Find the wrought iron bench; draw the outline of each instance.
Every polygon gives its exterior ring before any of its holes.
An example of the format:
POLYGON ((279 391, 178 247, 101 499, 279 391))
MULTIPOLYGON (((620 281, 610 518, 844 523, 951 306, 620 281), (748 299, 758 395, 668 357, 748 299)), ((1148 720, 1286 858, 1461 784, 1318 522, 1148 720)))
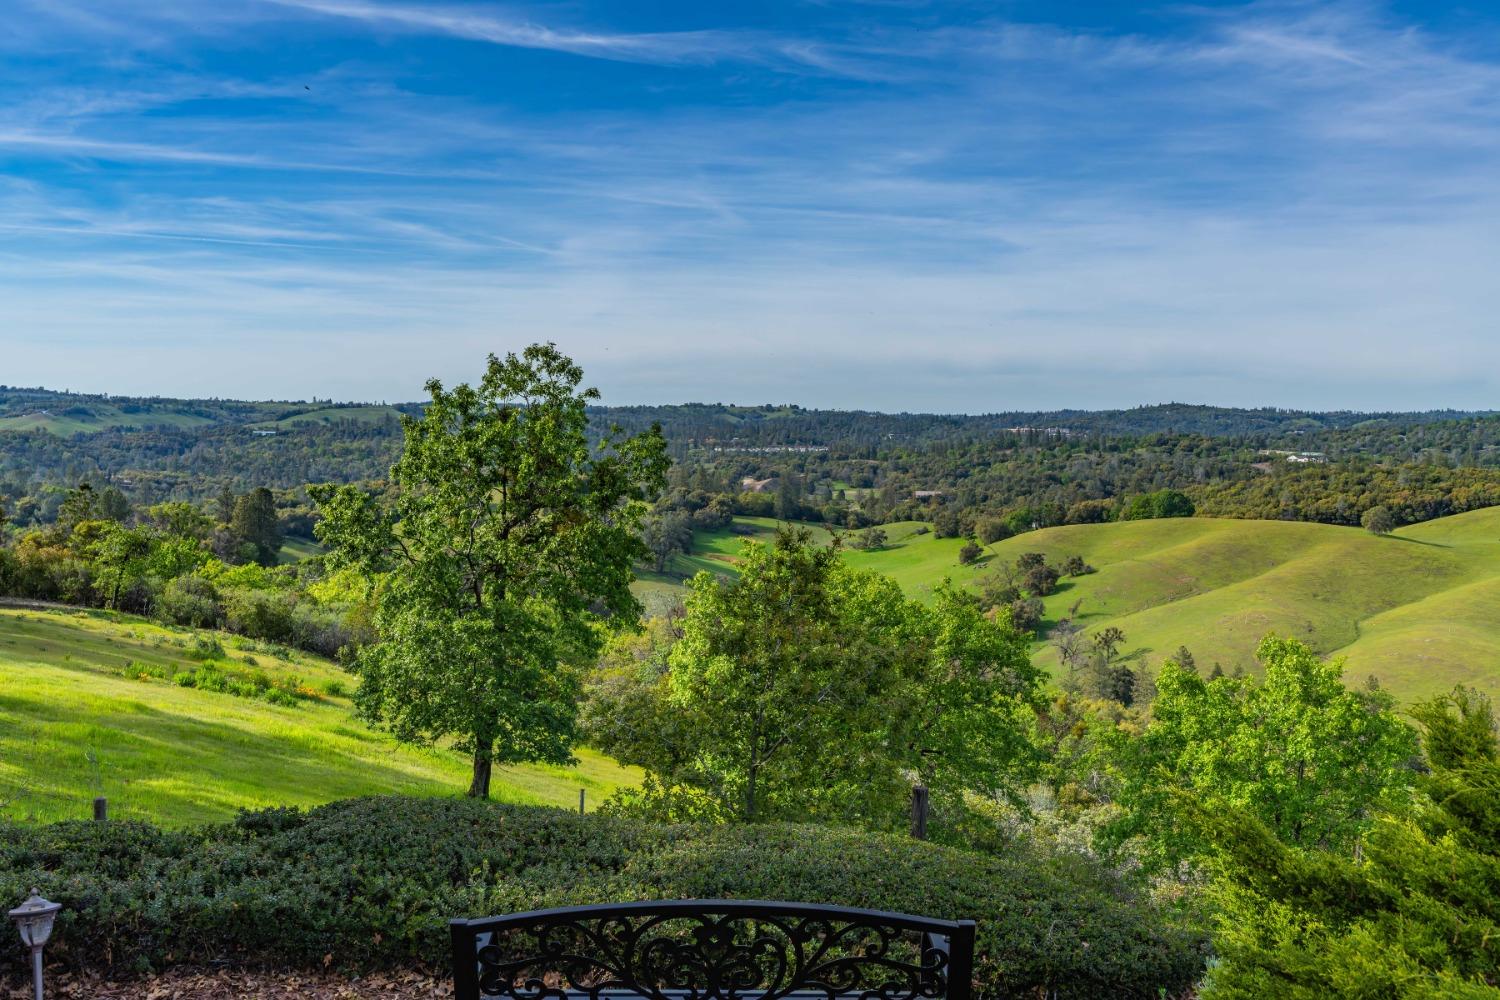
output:
POLYGON ((810 904, 757 901, 689 900, 570 907, 451 922, 456 998, 523 1000, 791 1000, 917 1000, 922 997, 970 1000, 975 923, 971 921, 948 921, 888 912, 810 904))

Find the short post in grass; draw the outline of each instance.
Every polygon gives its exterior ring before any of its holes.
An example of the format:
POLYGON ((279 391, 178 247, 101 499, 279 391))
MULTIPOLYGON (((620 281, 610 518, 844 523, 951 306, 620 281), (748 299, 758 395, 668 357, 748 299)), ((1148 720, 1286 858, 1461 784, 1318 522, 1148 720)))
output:
POLYGON ((107 797, 96 797, 93 801, 93 819, 97 822, 105 822, 107 819, 107 797))
POLYGON ((584 815, 585 811, 585 788, 580 788, 579 793, 579 811, 580 815, 584 815))
POLYGON ((924 785, 917 785, 912 788, 911 813, 911 836, 916 839, 925 840, 927 836, 927 827, 929 808, 929 789, 924 785))
POLYGON ((33 887, 30 897, 18 907, 9 911, 8 916, 16 924, 24 945, 31 950, 34 986, 34 1000, 43 1000, 43 963, 42 950, 50 936, 55 918, 62 905, 51 902, 40 896, 39 889, 33 887))

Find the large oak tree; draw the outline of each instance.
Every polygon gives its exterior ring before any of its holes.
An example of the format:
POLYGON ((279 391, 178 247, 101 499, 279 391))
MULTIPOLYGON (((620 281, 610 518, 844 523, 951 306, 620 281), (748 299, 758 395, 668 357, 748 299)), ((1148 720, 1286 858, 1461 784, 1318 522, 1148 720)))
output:
POLYGON ((577 681, 567 662, 596 652, 606 622, 637 623, 640 609, 629 589, 632 564, 647 555, 637 533, 646 496, 662 486, 669 461, 659 429, 628 437, 613 429, 595 446, 589 442, 586 407, 598 391, 579 388, 583 372, 551 344, 529 346, 521 356, 492 357, 478 386, 426 383, 430 399, 421 418, 404 417, 405 450, 391 471, 391 503, 352 486, 321 486, 311 490, 324 515, 317 531, 336 564, 356 566, 378 580, 377 642, 363 647, 357 657, 360 708, 405 741, 428 742, 451 736, 474 757, 470 796, 487 797, 494 763, 569 762, 575 733, 577 681))

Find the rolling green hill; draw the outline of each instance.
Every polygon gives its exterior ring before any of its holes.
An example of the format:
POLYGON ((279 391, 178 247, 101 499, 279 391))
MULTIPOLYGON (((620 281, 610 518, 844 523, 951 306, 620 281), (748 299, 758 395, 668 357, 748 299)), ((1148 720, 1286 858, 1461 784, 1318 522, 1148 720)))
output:
MULTIPOLYGON (((343 693, 353 680, 329 661, 220 634, 225 668, 262 671, 273 678, 294 673, 318 698, 291 706, 180 686, 163 679, 132 676, 142 664, 180 671, 198 666, 193 644, 200 634, 106 613, 0 609, 0 816, 46 820, 86 817, 92 797, 107 796, 112 817, 149 819, 173 825, 228 819, 241 807, 309 805, 346 797, 387 792, 423 795, 461 794, 469 779, 469 761, 450 750, 403 747, 355 719, 343 693)), ((616 787, 639 780, 636 772, 582 749, 578 768, 526 766, 498 769, 492 794, 503 801, 576 807, 580 786, 597 805, 616 787)))
POLYGON ((378 423, 386 419, 399 417, 403 411, 398 407, 381 405, 356 406, 333 406, 314 409, 279 419, 250 425, 254 428, 263 429, 289 430, 312 424, 330 424, 345 421, 356 423, 378 423))
MULTIPOLYGON (((885 526, 889 541, 882 550, 846 553, 850 564, 889 574, 918 599, 946 576, 962 586, 975 586, 988 572, 1028 551, 1044 552, 1052 563, 1079 554, 1099 572, 1063 581, 1058 592, 1045 601, 1047 626, 1078 605, 1077 621, 1091 633, 1112 624, 1126 632, 1123 654, 1153 667, 1184 644, 1205 670, 1216 661, 1227 671, 1254 668, 1253 647, 1267 631, 1298 638, 1322 653, 1347 655, 1351 683, 1372 674, 1401 698, 1415 698, 1448 689, 1461 682, 1500 692, 1500 507, 1414 525, 1382 538, 1358 529, 1309 523, 1196 518, 1066 526, 1035 531, 992 545, 976 566, 958 565, 959 539, 938 539, 911 521, 885 526)), ((669 569, 680 574, 704 567, 733 572, 733 552, 741 536, 728 531, 700 534, 693 555, 675 560, 669 569)), ((766 519, 743 519, 752 537, 767 538, 775 524, 766 519)), ((1055 668, 1056 653, 1044 642, 1037 644, 1037 661, 1055 668)), ((671 581, 661 577, 652 586, 665 588, 671 581)))
POLYGON ((0 416, 0 430, 23 431, 43 430, 64 436, 82 432, 89 433, 114 429, 143 429, 149 427, 192 428, 210 425, 216 422, 208 417, 167 408, 136 408, 132 411, 115 405, 95 402, 87 405, 72 405, 60 409, 39 406, 6 416, 0 416))

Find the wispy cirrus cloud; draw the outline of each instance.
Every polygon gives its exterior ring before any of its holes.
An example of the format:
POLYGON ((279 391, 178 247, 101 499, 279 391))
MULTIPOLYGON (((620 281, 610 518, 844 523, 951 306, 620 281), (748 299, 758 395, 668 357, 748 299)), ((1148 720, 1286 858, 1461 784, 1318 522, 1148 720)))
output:
POLYGON ((724 31, 695 31, 648 33, 588 32, 553 28, 522 19, 507 17, 497 11, 469 8, 449 8, 438 5, 359 2, 355 0, 261 0, 280 7, 387 28, 433 33, 506 46, 547 50, 606 59, 668 63, 709 60, 731 56, 741 57, 755 49, 742 34, 724 31))

